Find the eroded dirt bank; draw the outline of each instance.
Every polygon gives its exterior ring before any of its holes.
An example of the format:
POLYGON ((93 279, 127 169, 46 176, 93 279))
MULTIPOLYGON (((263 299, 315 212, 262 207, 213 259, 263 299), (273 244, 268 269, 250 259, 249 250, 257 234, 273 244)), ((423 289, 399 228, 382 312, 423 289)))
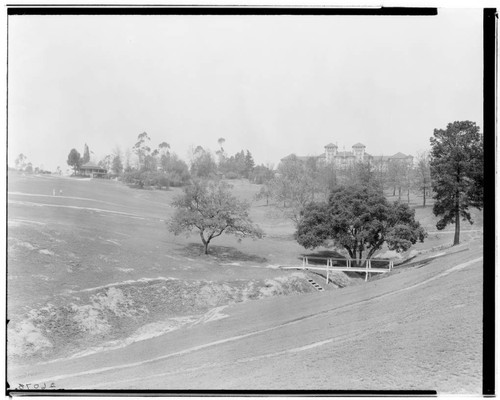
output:
MULTIPOLYGON (((22 364, 59 358, 82 355, 106 349, 121 347, 136 341, 147 339, 186 326, 194 325, 224 317, 222 310, 226 305, 269 297, 296 295, 317 290, 308 282, 309 274, 302 272, 284 272, 283 276, 272 279, 256 280, 211 281, 205 280, 189 281, 163 277, 122 282, 73 292, 67 294, 54 296, 50 302, 37 307, 9 322, 8 331, 8 358, 15 364, 22 364)), ((348 286, 351 280, 342 273, 333 278, 337 284, 330 287, 348 286)))

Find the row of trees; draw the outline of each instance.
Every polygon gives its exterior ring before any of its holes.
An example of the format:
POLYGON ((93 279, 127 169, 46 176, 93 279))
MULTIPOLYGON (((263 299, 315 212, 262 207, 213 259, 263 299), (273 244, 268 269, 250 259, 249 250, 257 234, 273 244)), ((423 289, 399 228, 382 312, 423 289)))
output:
POLYGON ((430 167, 428 155, 423 153, 415 167, 403 162, 393 162, 383 169, 372 163, 356 163, 344 169, 337 169, 333 166, 322 164, 315 158, 302 159, 294 155, 285 158, 280 164, 275 174, 271 171, 262 171, 263 185, 256 199, 265 199, 268 206, 270 201, 288 217, 297 224, 301 221, 301 211, 307 204, 319 200, 326 201, 330 193, 338 187, 353 184, 364 186, 370 185, 376 187, 382 191, 389 189, 388 184, 392 185, 393 196, 397 192, 398 200, 402 200, 402 191, 406 191, 408 205, 410 201, 410 191, 419 192, 423 195, 423 205, 426 206, 426 198, 431 190, 430 167))
MULTIPOLYGON (((32 162, 29 161, 27 156, 21 153, 15 158, 15 170, 28 174, 50 174, 53 172, 45 170, 43 165, 38 166, 34 168, 32 162)), ((56 172, 59 176, 62 172, 58 165, 56 172)))
MULTIPOLYGON (((109 176, 120 177, 125 182, 139 187, 154 186, 162 187, 169 186, 182 186, 187 184, 191 178, 206 178, 223 177, 228 179, 247 178, 256 183, 261 183, 268 179, 272 173, 272 167, 256 166, 250 151, 241 151, 229 156, 221 145, 226 141, 221 137, 218 142, 220 147, 214 155, 211 151, 200 146, 192 149, 190 159, 190 167, 172 151, 169 143, 162 141, 154 148, 150 136, 145 132, 138 135, 136 143, 123 154, 117 146, 112 153, 102 158, 97 164, 108 171, 109 176), (132 153, 135 157, 135 162, 131 162, 132 153)), ((75 149, 71 149, 67 163, 73 168, 75 176, 83 165, 90 161, 90 153, 86 143, 83 156, 75 149)))
MULTIPOLYGON (((304 248, 315 248, 321 246, 333 246, 346 250, 350 258, 355 259, 357 265, 361 265, 386 243, 389 249, 400 252, 405 251, 418 241, 423 241, 427 234, 415 219, 415 212, 406 204, 399 202, 389 203, 381 190, 374 186, 349 185, 336 187, 330 194, 327 201, 314 201, 304 206, 300 211, 301 217, 297 224, 296 239, 304 248)), ((249 203, 237 199, 230 193, 231 186, 222 180, 197 179, 184 189, 184 194, 176 198, 172 205, 177 209, 168 223, 168 229, 176 235, 196 231, 199 235, 207 255, 210 242, 223 234, 234 234, 240 239, 246 237, 263 238, 263 231, 252 222, 249 216, 249 203)))
MULTIPOLYGON (((278 176, 268 180, 261 193, 266 191, 283 202, 285 208, 287 202, 297 205, 290 216, 296 223, 296 239, 303 247, 312 249, 322 246, 343 249, 360 267, 385 245, 391 250, 402 252, 407 250, 418 241, 423 242, 427 234, 415 217, 415 210, 399 200, 390 203, 384 193, 382 185, 375 171, 366 164, 357 164, 350 173, 350 183, 338 185, 333 170, 318 170, 314 164, 291 156, 278 167, 278 176), (326 198, 314 197, 316 193, 321 193, 316 181, 317 176, 321 176, 327 182, 331 181, 331 188, 326 185, 326 198)), ((483 204, 483 176, 484 170, 483 137, 475 123, 468 121, 450 123, 445 130, 435 129, 431 142, 432 150, 429 161, 430 171, 424 175, 417 164, 416 173, 422 173, 423 181, 432 178, 434 203, 433 213, 441 218, 437 224, 437 229, 443 229, 450 223, 455 224, 454 245, 459 243, 460 218, 472 223, 469 207, 481 209, 483 204)), ((245 237, 261 238, 264 234, 249 218, 249 204, 241 202, 231 195, 229 185, 221 181, 196 180, 192 185, 185 188, 184 195, 177 198, 173 204, 177 209, 168 227, 175 235, 194 230, 198 232, 207 255, 210 241, 225 233, 245 237)))
POLYGON ((19 171, 25 172, 28 173, 33 173, 33 166, 31 162, 29 162, 28 157, 22 153, 20 153, 16 159, 15 162, 15 168, 19 171))
MULTIPOLYGON (((224 137, 218 139, 219 148, 214 155, 208 150, 203 148, 202 146, 198 146, 192 150, 190 171, 193 177, 202 178, 214 177, 216 176, 231 179, 246 178, 254 181, 258 179, 255 173, 255 162, 251 153, 249 150, 236 152, 234 155, 229 155, 224 149, 223 145, 225 141, 224 137)), ((266 168, 260 165, 259 168, 266 168)))
MULTIPOLYGON (((410 204, 410 191, 421 192, 425 208, 427 196, 431 195, 434 199, 433 213, 440 218, 436 226, 438 230, 442 230, 451 223, 455 225, 454 245, 459 243, 460 227, 460 220, 473 222, 468 208, 482 209, 483 200, 483 171, 484 167, 483 138, 476 123, 468 121, 457 121, 448 125, 446 129, 436 129, 433 136, 430 140, 432 148, 431 153, 422 153, 418 155, 415 166, 404 162, 393 162, 383 169, 368 163, 357 163, 346 169, 338 171, 329 166, 318 166, 312 157, 304 161, 294 156, 289 157, 280 164, 277 175, 264 184, 257 198, 274 199, 275 205, 294 221, 299 230, 308 213, 318 212, 307 208, 318 201, 329 202, 339 186, 345 186, 371 188, 373 193, 381 193, 377 201, 383 205, 382 195, 388 184, 392 186, 393 196, 398 192, 398 201, 402 200, 401 195, 402 189, 407 195, 406 203, 410 204)), ((324 214, 325 221, 333 222, 324 214)), ((303 244, 309 243, 306 239, 303 244)))
MULTIPOLYGON (((108 177, 118 177, 126 183, 134 185, 141 188, 149 186, 155 186, 160 188, 172 186, 180 186, 185 185, 189 182, 190 178, 189 170, 187 164, 174 153, 170 153, 170 145, 166 142, 161 142, 156 148, 152 148, 151 139, 147 133, 144 132, 138 135, 137 140, 131 151, 127 150, 124 156, 119 147, 115 147, 113 152, 103 157, 96 165, 108 171, 108 177), (137 163, 131 162, 132 151, 136 155, 137 163)), ((87 144, 85 145, 83 158, 76 149, 72 149, 69 154, 67 164, 73 167, 75 176, 81 167, 90 161, 90 153, 87 144)))
POLYGON ((151 143, 151 139, 147 133, 144 132, 138 135, 137 141, 131 149, 137 158, 136 166, 132 166, 130 162, 130 154, 127 155, 126 164, 123 179, 125 182, 135 184, 140 187, 150 186, 165 187, 186 185, 190 180, 189 168, 185 162, 172 152, 169 144, 164 141, 159 143, 157 147, 152 147, 151 143))

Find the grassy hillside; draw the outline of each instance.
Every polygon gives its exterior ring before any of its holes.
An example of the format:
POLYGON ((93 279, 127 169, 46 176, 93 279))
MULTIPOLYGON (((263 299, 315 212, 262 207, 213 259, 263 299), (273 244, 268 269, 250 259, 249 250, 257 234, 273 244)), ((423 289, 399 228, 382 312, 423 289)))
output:
MULTIPOLYGON (((8 223, 8 309, 10 340, 9 355, 14 362, 29 362, 33 359, 47 359, 81 351, 87 347, 111 345, 132 335, 142 326, 152 324, 150 329, 160 332, 180 324, 175 318, 184 318, 183 323, 191 323, 215 306, 271 296, 309 292, 316 289, 307 282, 306 275, 278 270, 277 266, 282 263, 295 263, 302 250, 294 241, 269 237, 261 241, 245 240, 241 243, 231 237, 220 237, 210 248, 210 256, 204 256, 198 235, 176 237, 168 232, 165 222, 172 214, 171 201, 181 190, 151 191, 132 189, 113 181, 77 179, 41 176, 22 176, 14 173, 9 176, 8 223)), ((242 186, 246 193, 237 194, 250 199, 255 186, 247 184, 242 186)), ((344 286, 350 278, 339 276, 344 286)))
POLYGON ((305 294, 300 296, 267 298, 256 302, 245 302, 218 309, 198 324, 183 327, 160 336, 131 344, 125 349, 117 349, 71 359, 10 370, 9 382, 14 385, 24 382, 53 382, 56 388, 91 389, 141 389, 284 390, 437 390, 439 394, 477 394, 481 393, 482 355, 482 248, 479 240, 468 244, 471 249, 457 253, 450 249, 443 257, 402 273, 394 273, 386 278, 335 291, 305 294))
MULTIPOLYGON (((293 240, 294 227, 291 221, 285 219, 271 206, 253 200, 260 187, 244 181, 231 181, 235 195, 252 203, 251 216, 267 235, 263 240, 244 240, 240 243, 233 237, 220 237, 210 246, 210 255, 205 256, 197 234, 176 237, 168 231, 165 223, 174 211, 169 203, 182 190, 154 191, 131 189, 116 181, 75 179, 49 176, 23 176, 15 173, 9 173, 8 191, 8 277, 9 358, 14 363, 24 363, 76 354, 89 349, 111 348, 128 343, 133 337, 154 336, 184 326, 195 324, 215 307, 262 298, 314 292, 314 288, 306 279, 314 278, 327 290, 361 283, 363 278, 355 274, 335 273, 332 279, 338 284, 325 286, 320 277, 310 273, 278 270, 278 265, 300 265, 301 255, 307 252, 293 240)), ((450 246, 453 234, 433 232, 436 220, 429 208, 416 207, 416 216, 431 233, 426 242, 416 246, 404 255, 397 255, 382 251, 383 255, 406 257, 431 248, 450 246)), ((477 214, 478 224, 462 236, 465 242, 481 236, 481 214, 477 214)))

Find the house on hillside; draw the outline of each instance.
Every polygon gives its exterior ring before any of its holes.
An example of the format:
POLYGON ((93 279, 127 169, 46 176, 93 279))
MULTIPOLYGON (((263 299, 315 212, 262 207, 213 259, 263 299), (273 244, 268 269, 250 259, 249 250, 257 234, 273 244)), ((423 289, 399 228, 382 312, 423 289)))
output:
MULTIPOLYGON (((323 165, 332 165, 339 169, 344 169, 358 162, 368 162, 384 170, 387 170, 389 164, 393 162, 404 163, 409 165, 413 165, 413 156, 399 152, 391 156, 373 156, 365 151, 366 147, 363 143, 357 143, 352 146, 352 151, 338 151, 338 145, 330 143, 323 147, 325 149, 324 153, 318 156, 295 156, 304 162, 311 158, 316 158, 319 163, 323 165)), ((280 160, 283 161, 291 157, 293 155, 291 154, 280 160)))
POLYGON ((80 175, 83 176, 95 178, 102 178, 106 176, 108 171, 104 168, 98 166, 90 162, 88 162, 80 167, 79 170, 80 175))

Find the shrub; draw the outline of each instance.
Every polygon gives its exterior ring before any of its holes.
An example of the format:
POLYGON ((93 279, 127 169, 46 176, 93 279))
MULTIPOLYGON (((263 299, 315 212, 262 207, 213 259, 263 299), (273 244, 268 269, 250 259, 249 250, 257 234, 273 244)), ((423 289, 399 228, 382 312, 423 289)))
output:
POLYGON ((240 175, 234 172, 230 171, 225 174, 225 178, 228 179, 237 179, 241 176, 240 175))
POLYGON ((168 175, 164 173, 160 172, 140 171, 135 170, 128 172, 124 173, 122 179, 124 183, 137 187, 141 188, 148 187, 154 187, 161 188, 165 187, 168 189, 170 185, 170 181, 168 175))

